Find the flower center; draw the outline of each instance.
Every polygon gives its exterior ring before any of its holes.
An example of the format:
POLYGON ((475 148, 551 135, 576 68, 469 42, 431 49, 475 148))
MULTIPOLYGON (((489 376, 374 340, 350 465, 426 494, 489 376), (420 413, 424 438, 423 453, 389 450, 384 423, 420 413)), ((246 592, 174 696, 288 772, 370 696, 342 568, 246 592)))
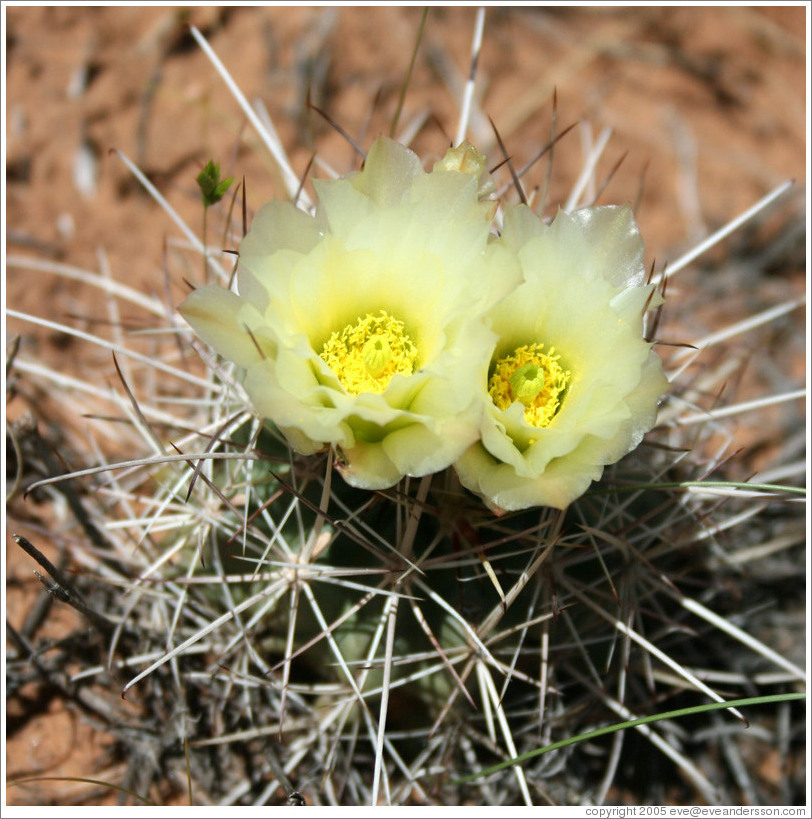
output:
POLYGON ((336 375, 344 388, 352 394, 383 392, 395 374, 412 375, 417 355, 417 348, 404 329, 404 324, 381 309, 379 316, 368 314, 340 330, 333 333, 323 346, 321 357, 336 375))
POLYGON ((524 417, 527 423, 535 427, 545 427, 549 425, 559 409, 565 393, 572 380, 570 371, 564 371, 559 362, 560 356, 555 353, 555 347, 543 353, 544 344, 533 344, 517 348, 512 354, 497 360, 489 381, 488 391, 498 409, 505 410, 513 403, 518 401, 525 406, 524 417))

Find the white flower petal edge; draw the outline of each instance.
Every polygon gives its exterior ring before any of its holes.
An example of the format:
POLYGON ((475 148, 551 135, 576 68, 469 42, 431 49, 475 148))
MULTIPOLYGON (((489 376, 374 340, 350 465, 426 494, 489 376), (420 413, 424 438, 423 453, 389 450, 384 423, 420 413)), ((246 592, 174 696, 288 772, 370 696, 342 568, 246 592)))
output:
POLYGON ((314 218, 285 202, 271 202, 259 211, 241 245, 237 279, 239 295, 214 286, 195 290, 178 309, 201 338, 243 370, 244 385, 256 412, 274 422, 297 451, 307 454, 334 446, 340 470, 350 484, 371 489, 390 487, 405 475, 422 476, 448 467, 479 437, 484 406, 479 395, 482 367, 487 366, 496 338, 482 316, 522 280, 517 256, 510 247, 490 237, 494 202, 479 200, 480 165, 466 172, 438 163, 432 172, 424 172, 415 153, 382 136, 370 148, 363 170, 337 180, 315 182, 320 204, 314 218))
MULTIPOLYGON (((659 358, 643 338, 643 314, 647 307, 661 303, 652 286, 644 286, 643 243, 629 207, 609 206, 584 209, 570 215, 560 212, 548 227, 524 205, 506 209, 502 241, 520 255, 525 282, 489 312, 491 327, 500 336, 491 364, 491 374, 503 366, 506 380, 514 361, 538 361, 524 347, 535 344, 554 354, 557 376, 543 366, 538 384, 557 379, 565 386, 545 404, 551 419, 542 426, 529 421, 527 406, 512 395, 522 384, 502 383, 505 399, 501 408, 489 392, 481 390, 485 409, 480 441, 471 446, 455 465, 462 485, 479 495, 496 512, 543 506, 564 509, 602 475, 605 465, 613 463, 637 446, 656 420, 658 400, 668 386, 659 358), (510 358, 519 349, 524 358, 510 358)), ((545 410, 542 392, 537 403, 545 410)))

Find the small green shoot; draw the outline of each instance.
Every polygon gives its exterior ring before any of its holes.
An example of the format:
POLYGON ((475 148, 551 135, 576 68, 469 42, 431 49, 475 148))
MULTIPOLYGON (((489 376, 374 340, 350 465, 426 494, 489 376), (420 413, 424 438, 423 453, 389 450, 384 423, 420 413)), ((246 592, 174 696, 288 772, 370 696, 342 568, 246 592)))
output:
POLYGON ((225 194, 233 182, 233 176, 223 180, 220 179, 220 166, 210 159, 203 169, 198 175, 196 180, 201 192, 202 197, 205 209, 219 202, 225 194))
MULTIPOLYGON (((204 207, 203 216, 203 242, 205 247, 207 243, 207 217, 208 209, 220 201, 234 181, 233 177, 220 180, 220 166, 210 159, 195 179, 200 189, 204 207)), ((204 282, 206 278, 207 252, 204 252, 203 263, 204 282)))

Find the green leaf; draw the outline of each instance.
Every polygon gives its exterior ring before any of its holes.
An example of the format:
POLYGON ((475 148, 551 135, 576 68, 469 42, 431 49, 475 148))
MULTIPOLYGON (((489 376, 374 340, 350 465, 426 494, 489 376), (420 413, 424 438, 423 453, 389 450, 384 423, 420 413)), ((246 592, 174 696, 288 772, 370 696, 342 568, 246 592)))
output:
POLYGON ((234 180, 232 176, 224 180, 220 180, 220 167, 213 160, 209 160, 205 167, 198 175, 196 180, 200 189, 205 207, 209 207, 220 201, 234 180))

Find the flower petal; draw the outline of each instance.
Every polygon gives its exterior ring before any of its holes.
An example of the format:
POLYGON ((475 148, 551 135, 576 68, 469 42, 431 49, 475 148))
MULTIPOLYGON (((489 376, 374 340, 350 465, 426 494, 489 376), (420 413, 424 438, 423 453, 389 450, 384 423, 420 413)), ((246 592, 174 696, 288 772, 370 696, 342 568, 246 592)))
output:
POLYGON ((260 361, 265 353, 272 355, 276 345, 273 337, 258 311, 235 294, 221 287, 213 285, 195 289, 178 309, 181 314, 201 338, 221 355, 241 367, 246 368, 260 361))

